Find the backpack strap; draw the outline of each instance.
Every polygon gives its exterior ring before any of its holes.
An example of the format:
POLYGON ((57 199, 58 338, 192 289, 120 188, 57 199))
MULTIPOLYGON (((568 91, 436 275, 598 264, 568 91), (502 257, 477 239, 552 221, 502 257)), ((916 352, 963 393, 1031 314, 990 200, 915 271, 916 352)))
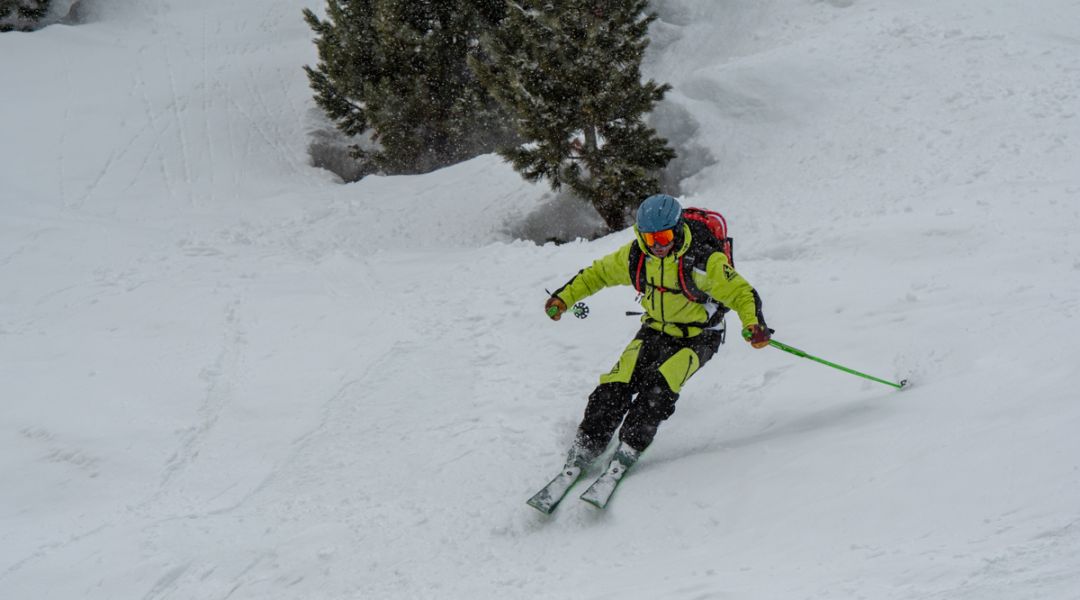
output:
POLYGON ((636 244, 631 247, 628 263, 629 273, 632 285, 639 294, 644 294, 649 288, 660 293, 676 293, 685 294, 684 289, 674 288, 667 288, 653 284, 645 276, 645 269, 646 255, 636 244))
POLYGON ((702 328, 708 328, 719 324, 730 309, 707 294, 695 283, 692 275, 694 270, 706 271, 708 261, 714 253, 723 251, 707 247, 700 254, 694 255, 687 254, 680 258, 678 274, 682 292, 687 299, 698 304, 714 305, 716 309, 702 328))
POLYGON ((703 271, 707 257, 702 261, 699 257, 684 255, 678 259, 678 276, 682 292, 685 297, 692 302, 701 304, 709 301, 708 295, 700 289, 694 281, 692 274, 694 269, 699 268, 703 271), (687 266, 689 266, 689 273, 687 273, 687 266))
MULTIPOLYGON (((679 329, 682 334, 682 337, 686 338, 690 337, 690 328, 696 328, 704 330, 711 325, 703 322, 701 323, 662 323, 663 326, 670 326, 679 329)), ((661 322, 650 317, 646 317, 643 323, 650 326, 655 323, 659 323, 661 322)))
POLYGON ((637 293, 639 294, 643 293, 644 287, 642 280, 644 272, 645 254, 636 243, 631 246, 629 255, 628 266, 631 282, 637 293))
POLYGON ((654 288, 662 293, 681 293, 692 302, 702 304, 714 301, 696 285, 692 276, 692 272, 695 268, 704 271, 708 260, 712 253, 719 250, 708 244, 699 244, 692 239, 690 251, 677 260, 679 289, 661 287, 650 284, 645 277, 645 254, 636 243, 630 249, 628 264, 629 274, 632 285, 639 294, 644 293, 647 288, 654 288))
MULTIPOLYGON (((719 309, 711 315, 708 320, 703 322, 681 323, 668 322, 664 323, 650 317, 646 316, 642 322, 647 325, 658 324, 665 326, 675 327, 680 330, 684 337, 690 337, 690 328, 699 328, 702 332, 711 331, 718 331, 714 328, 723 321, 727 311, 726 307, 719 305, 719 309)), ((725 330, 721 329, 719 331, 723 332, 725 330)))
POLYGON ((680 284, 684 294, 690 301, 703 304, 711 301, 710 297, 697 286, 693 279, 692 274, 694 269, 706 270, 708 260, 714 252, 723 251, 720 241, 714 236, 708 225, 701 221, 693 219, 685 219, 690 229, 691 244, 687 253, 680 257, 678 273, 680 284))

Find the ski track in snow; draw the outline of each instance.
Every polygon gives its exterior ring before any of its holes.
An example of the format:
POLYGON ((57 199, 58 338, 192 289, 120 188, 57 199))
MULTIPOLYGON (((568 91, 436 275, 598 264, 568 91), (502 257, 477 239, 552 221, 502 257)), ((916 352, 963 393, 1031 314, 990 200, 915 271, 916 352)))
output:
POLYGON ((9 119, 0 145, 0 316, 0 480, 0 598, 674 598, 1074 599, 1079 588, 1080 415, 1072 396, 1080 287, 1079 72, 1075 1, 1054 0, 1037 10, 1004 1, 663 2, 644 71, 675 87, 652 119, 662 134, 680 144, 685 202, 723 210, 736 233, 736 265, 761 291, 778 340, 882 377, 913 381, 902 393, 776 351, 749 351, 735 334, 687 388, 675 413, 602 513, 580 503, 581 483, 550 518, 523 503, 558 470, 589 392, 634 334, 632 293, 608 289, 588 299, 591 317, 550 323, 540 311, 545 292, 629 239, 626 233, 558 246, 512 241, 506 232, 527 216, 552 210, 553 193, 525 183, 494 155, 416 177, 372 177, 348 186, 309 166, 304 146, 312 100, 301 67, 317 60, 297 7, 283 2, 193 2, 176 5, 111 4, 95 23, 0 37, 0 67, 11 76, 0 102, 9 119))

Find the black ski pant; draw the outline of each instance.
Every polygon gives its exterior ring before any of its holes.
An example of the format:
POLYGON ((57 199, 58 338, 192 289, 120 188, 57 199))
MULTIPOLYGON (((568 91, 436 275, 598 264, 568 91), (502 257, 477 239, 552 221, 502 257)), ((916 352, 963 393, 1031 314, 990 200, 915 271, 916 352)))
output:
POLYGON ((641 328, 612 371, 601 378, 601 383, 590 395, 584 417, 579 426, 577 443, 586 455, 594 457, 602 452, 619 428, 619 440, 641 452, 651 444, 660 423, 672 415, 683 383, 716 353, 723 340, 722 332, 708 330, 692 338, 678 338, 659 332, 646 325, 641 328))

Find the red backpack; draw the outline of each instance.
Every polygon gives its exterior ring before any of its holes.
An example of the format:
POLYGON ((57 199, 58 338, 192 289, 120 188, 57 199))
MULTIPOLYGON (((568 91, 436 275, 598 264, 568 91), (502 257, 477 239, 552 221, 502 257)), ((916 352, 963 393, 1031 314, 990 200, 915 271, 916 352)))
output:
POLYGON ((730 265, 734 268, 733 255, 733 239, 728 236, 726 220, 720 213, 710 210, 692 207, 684 209, 682 215, 691 226, 695 242, 700 236, 700 227, 695 228, 694 223, 702 223, 712 237, 705 236, 709 243, 718 245, 718 250, 725 254, 730 265))
POLYGON ((718 251, 725 254, 729 264, 733 266, 733 239, 728 236, 726 220, 719 212, 693 207, 687 207, 682 210, 682 218, 691 231, 691 247, 678 261, 678 276, 681 289, 669 289, 652 286, 643 280, 645 255, 638 244, 632 245, 629 260, 630 278, 638 293, 644 293, 646 287, 656 287, 656 291, 663 293, 681 293, 694 303, 705 303, 711 301, 708 295, 701 291, 686 272, 686 268, 705 270, 709 258, 718 251))

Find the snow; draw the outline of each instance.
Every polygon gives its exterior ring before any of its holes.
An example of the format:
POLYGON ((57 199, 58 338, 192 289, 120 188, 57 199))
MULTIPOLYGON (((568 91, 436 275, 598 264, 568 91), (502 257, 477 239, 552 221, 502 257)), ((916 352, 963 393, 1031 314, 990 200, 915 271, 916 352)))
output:
POLYGON ((299 5, 281 0, 98 3, 89 23, 0 36, 0 479, 0 598, 554 598, 671 598, 1078 599, 1080 590, 1080 416, 1074 381, 1080 348, 1080 41, 1076 0, 1024 3, 1001 0, 745 0, 660 2, 645 74, 674 86, 652 123, 680 149, 678 191, 686 203, 722 210, 736 239, 736 266, 762 293, 777 339, 843 365, 913 385, 902 393, 777 351, 732 340, 684 390, 677 409, 602 513, 570 496, 550 518, 524 505, 559 469, 588 394, 635 332, 629 288, 606 290, 589 299, 590 318, 547 321, 543 293, 628 240, 628 232, 558 246, 515 240, 514 232, 542 240, 543 221, 582 213, 488 155, 421 177, 370 177, 348 186, 308 164, 312 100, 301 66, 317 60, 299 5))

